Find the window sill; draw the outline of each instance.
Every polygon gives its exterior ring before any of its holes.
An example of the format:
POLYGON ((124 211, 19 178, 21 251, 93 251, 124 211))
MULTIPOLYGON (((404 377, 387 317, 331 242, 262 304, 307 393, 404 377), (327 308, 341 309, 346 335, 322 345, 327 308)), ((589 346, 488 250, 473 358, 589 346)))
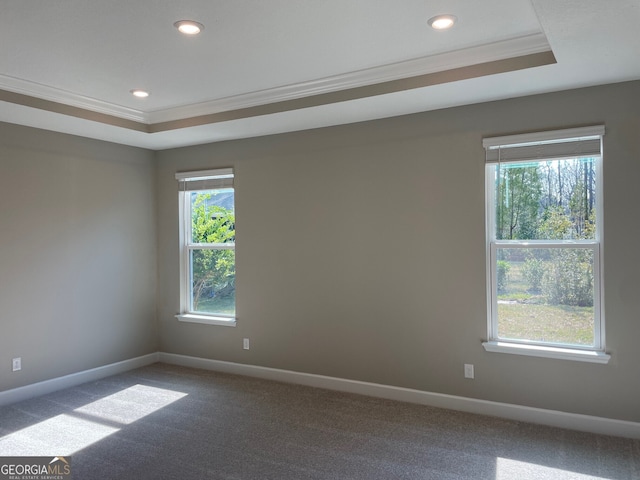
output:
POLYGON ((547 346, 529 345, 499 341, 489 341, 482 344, 485 350, 489 352, 503 353, 530 356, 595 363, 603 364, 607 364, 611 357, 610 355, 599 351, 575 349, 547 346))
POLYGON ((179 314, 175 316, 179 321, 183 322, 204 324, 209 325, 213 325, 235 327, 236 325, 236 318, 234 317, 210 316, 206 315, 186 314, 179 314))

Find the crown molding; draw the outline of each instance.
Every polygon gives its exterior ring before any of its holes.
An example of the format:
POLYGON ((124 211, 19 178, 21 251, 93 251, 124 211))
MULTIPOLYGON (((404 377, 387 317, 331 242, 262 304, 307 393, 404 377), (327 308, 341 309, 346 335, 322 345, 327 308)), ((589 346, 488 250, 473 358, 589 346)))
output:
POLYGON ((413 59, 304 82, 267 89, 183 106, 179 106, 147 112, 118 105, 48 86, 0 74, 0 89, 81 109, 148 125, 170 122, 271 104, 361 87, 452 70, 470 66, 551 51, 544 33, 538 32, 491 43, 413 59))
POLYGON ((145 112, 77 94, 45 85, 5 75, 0 74, 0 89, 11 92, 74 107, 81 109, 142 123, 148 123, 148 117, 145 112))
POLYGON ((181 129, 253 117, 257 117, 280 113, 288 111, 305 109, 383 95, 475 78, 537 67, 556 63, 555 57, 551 51, 546 51, 523 56, 514 57, 461 67, 438 72, 350 88, 292 99, 210 114, 190 117, 173 121, 159 122, 147 125, 149 133, 155 133, 171 130, 181 129))
POLYGON ((190 118, 291 100, 381 83, 456 69, 467 66, 551 51, 544 33, 535 33, 518 37, 473 47, 422 57, 305 82, 272 88, 195 104, 152 111, 148 113, 148 123, 153 124, 190 118))

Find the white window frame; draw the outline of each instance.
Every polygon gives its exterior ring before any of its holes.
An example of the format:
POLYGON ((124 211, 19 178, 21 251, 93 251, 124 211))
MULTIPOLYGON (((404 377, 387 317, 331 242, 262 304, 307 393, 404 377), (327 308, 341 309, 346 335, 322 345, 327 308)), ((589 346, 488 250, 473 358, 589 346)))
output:
POLYGON ((179 321, 183 322, 236 327, 236 315, 228 315, 220 313, 214 314, 209 314, 193 311, 191 303, 192 273, 190 267, 190 259, 191 251, 198 249, 230 249, 235 250, 235 243, 217 243, 197 244, 192 242, 191 235, 192 231, 191 224, 191 204, 189 200, 189 194, 194 191, 201 191, 234 188, 234 172, 232 168, 225 168, 187 172, 179 172, 174 175, 179 183, 179 227, 180 249, 180 312, 175 316, 179 321))
POLYGON ((604 309, 602 263, 603 257, 602 138, 604 134, 604 126, 588 127, 482 139, 486 153, 485 179, 486 219, 487 319, 487 341, 483 342, 485 351, 597 363, 608 363, 610 356, 605 350, 604 309), (500 339, 498 335, 497 302, 497 248, 573 248, 588 249, 593 252, 594 270, 594 346, 584 346, 554 344, 523 340, 500 339), (496 240, 495 209, 495 171, 498 164, 562 159, 590 156, 596 157, 596 204, 597 218, 595 240, 496 240))

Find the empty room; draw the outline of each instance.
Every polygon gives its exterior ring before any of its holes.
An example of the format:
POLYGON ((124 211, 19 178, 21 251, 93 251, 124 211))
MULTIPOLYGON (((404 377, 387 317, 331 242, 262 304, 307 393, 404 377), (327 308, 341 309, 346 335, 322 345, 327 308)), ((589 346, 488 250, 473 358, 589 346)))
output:
POLYGON ((640 480, 640 219, 635 191, 640 174, 640 10, 638 0, 340 1, 246 0, 32 1, 0 1, 0 479, 488 479, 640 480))

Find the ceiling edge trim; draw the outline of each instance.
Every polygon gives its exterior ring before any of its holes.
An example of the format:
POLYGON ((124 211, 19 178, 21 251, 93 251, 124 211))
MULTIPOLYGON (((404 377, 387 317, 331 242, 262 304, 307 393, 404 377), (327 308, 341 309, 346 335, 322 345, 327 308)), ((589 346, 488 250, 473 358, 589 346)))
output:
POLYGON ((149 112, 147 119, 149 124, 156 124, 260 106, 382 83, 457 69, 466 66, 545 52, 551 50, 545 35, 540 32, 482 45, 370 68, 315 80, 268 89, 185 106, 176 107, 149 112))
MULTIPOLYGON (((44 85, 0 74, 0 89, 17 94, 70 107, 144 124, 156 124, 199 117, 229 111, 235 111, 258 106, 272 104, 330 93, 461 68, 466 66, 549 51, 551 50, 545 35, 541 31, 496 42, 408 60, 314 80, 188 105, 147 112, 118 105, 44 85)), ((84 114, 79 116, 86 118, 84 114)))
POLYGON ((542 52, 467 66, 444 71, 384 82, 310 96, 239 109, 165 122, 160 122, 149 125, 149 133, 155 133, 229 121, 284 112, 294 110, 314 107, 403 91, 497 74, 554 64, 557 60, 551 51, 542 52))
POLYGON ((136 122, 147 123, 147 115, 142 111, 99 100, 41 84, 24 80, 9 76, 0 74, 0 89, 6 91, 33 97, 82 109, 130 120, 136 122))
POLYGON ((552 51, 547 51, 492 61, 431 73, 339 90, 264 104, 175 120, 148 124, 61 103, 0 89, 0 101, 17 104, 32 108, 75 117, 144 133, 156 133, 266 115, 348 101, 458 81, 557 63, 552 51))
POLYGON ((28 107, 83 119, 146 133, 150 133, 149 128, 147 124, 115 116, 57 102, 10 91, 0 89, 0 101, 12 103, 28 107))

